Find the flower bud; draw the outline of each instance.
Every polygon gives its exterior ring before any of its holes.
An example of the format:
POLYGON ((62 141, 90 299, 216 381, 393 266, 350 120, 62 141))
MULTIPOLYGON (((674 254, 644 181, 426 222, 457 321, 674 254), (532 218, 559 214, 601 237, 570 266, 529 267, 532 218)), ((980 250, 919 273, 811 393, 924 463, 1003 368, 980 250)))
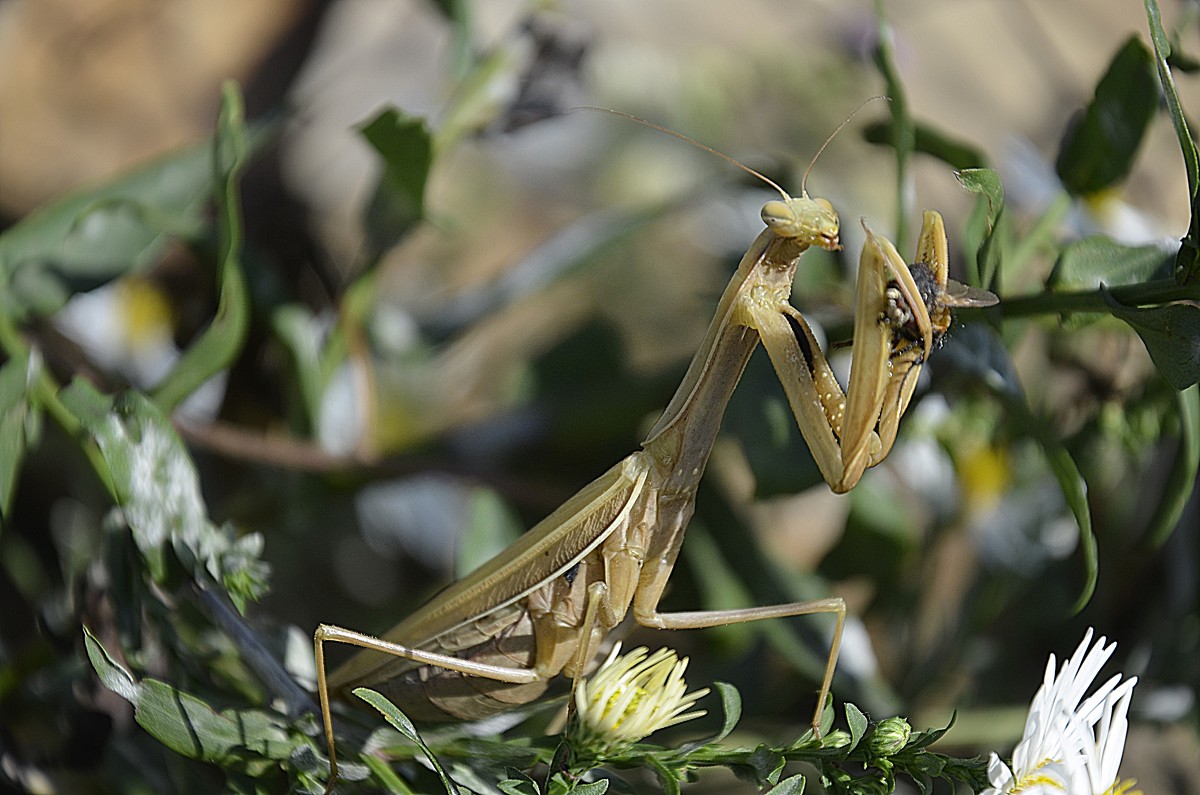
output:
POLYGON ((911 735, 911 727, 905 719, 898 717, 893 717, 883 720, 878 724, 868 740, 868 748, 875 757, 889 757, 902 750, 907 743, 911 735))

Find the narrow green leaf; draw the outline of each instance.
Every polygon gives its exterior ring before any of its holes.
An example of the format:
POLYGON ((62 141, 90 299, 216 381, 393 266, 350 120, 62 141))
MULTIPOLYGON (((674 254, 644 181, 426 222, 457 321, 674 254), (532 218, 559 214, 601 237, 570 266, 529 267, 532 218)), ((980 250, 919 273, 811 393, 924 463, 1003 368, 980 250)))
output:
POLYGON ((1050 424, 1030 412, 1022 395, 1018 398, 1010 396, 1008 403, 1010 410, 1016 414, 1027 435, 1034 439, 1042 449, 1048 464, 1058 483, 1068 506, 1075 518, 1080 532, 1080 544, 1085 566, 1085 581, 1078 598, 1072 609, 1076 613, 1085 607, 1094 591, 1098 575, 1098 553, 1087 500, 1087 485, 1076 464, 1050 424))
POLYGON ((393 245, 424 215, 424 192, 433 156, 432 139, 424 119, 410 116, 395 108, 387 108, 360 128, 360 133, 382 158, 383 170, 367 212, 367 234, 374 252, 381 252, 393 245))
POLYGON ((806 783, 806 781, 803 775, 798 774, 782 780, 768 791, 764 795, 803 795, 806 783))
MULTIPOLYGON (((377 781, 381 783, 386 787, 388 792, 398 795, 416 795, 415 791, 392 769, 384 759, 368 754, 361 757, 363 762, 377 781)), ((342 769, 343 765, 339 764, 340 778, 346 778, 342 769)))
POLYGON ((170 235, 197 235, 203 227, 203 208, 211 180, 211 145, 206 143, 165 156, 102 185, 81 190, 37 210, 0 235, 0 281, 12 292, 4 299, 18 308, 34 304, 43 314, 56 310, 74 290, 87 289, 155 261, 170 235), (21 286, 40 285, 32 294, 21 286), (47 290, 50 284, 58 285, 57 292, 47 290), (58 297, 49 304, 41 298, 58 297))
MULTIPOLYGON (((916 122, 914 129, 914 151, 935 157, 957 170, 974 168, 987 166, 987 158, 981 150, 965 141, 953 137, 940 130, 922 122, 916 122)), ((875 144, 891 145, 896 136, 891 119, 866 126, 863 133, 864 141, 875 144)))
POLYGON ((366 688, 358 688, 353 691, 355 695, 365 701, 381 713, 386 720, 407 739, 424 747, 423 743, 414 725, 408 717, 388 699, 377 692, 366 688))
POLYGON ((889 100, 891 144, 896 154, 896 178, 897 216, 895 244, 900 251, 908 251, 908 223, 911 213, 911 197, 913 193, 909 172, 909 163, 916 144, 915 125, 911 116, 906 93, 899 71, 895 65, 892 43, 895 39, 895 34, 886 17, 884 0, 876 0, 875 11, 877 25, 874 61, 885 81, 886 93, 889 100))
POLYGON ((1057 173, 1065 188, 1073 195, 1085 195, 1111 187, 1129 174, 1138 149, 1158 105, 1158 86, 1150 52, 1137 36, 1133 34, 1114 56, 1106 72, 1097 85, 1092 99, 1084 112, 1072 122, 1064 136, 1056 164, 1057 173))
POLYGON ((845 712, 850 731, 850 748, 852 749, 857 746, 869 726, 869 719, 855 704, 847 702, 845 705, 845 712))
POLYGON ((989 224, 994 224, 995 219, 999 216, 1004 206, 1004 190, 998 172, 990 168, 971 168, 958 171, 955 175, 962 186, 968 191, 982 195, 987 200, 988 216, 989 224))
POLYGON ((29 387, 35 377, 39 359, 26 351, 6 361, 0 369, 0 529, 9 516, 14 492, 27 444, 36 432, 38 409, 30 405, 27 395, 29 387))
POLYGON ((319 417, 321 401, 326 385, 325 377, 321 367, 321 355, 320 332, 312 314, 308 308, 298 303, 293 303, 277 307, 271 312, 270 323, 275 336, 290 354, 295 386, 299 390, 309 430, 315 432, 319 417))
POLYGON ((210 705, 193 695, 152 678, 137 679, 111 657, 100 642, 85 628, 85 645, 89 658, 105 686, 132 703, 136 722, 166 746, 185 756, 219 763, 230 759, 234 752, 244 749, 268 759, 281 760, 289 757, 293 749, 283 726, 272 716, 253 710, 216 712, 210 705))
POLYGON ((914 733, 905 749, 907 750, 918 750, 926 748, 936 742, 948 732, 954 725, 957 719, 957 709, 952 714, 946 726, 936 729, 930 729, 914 733))
POLYGON ((459 541, 456 559, 456 570, 458 578, 464 576, 492 558, 505 549, 522 534, 524 529, 519 518, 495 492, 489 489, 480 488, 472 490, 468 504, 468 520, 466 529, 459 541))
POLYGON ((1185 112, 1179 98, 1168 61, 1171 54, 1170 44, 1161 22, 1161 15, 1157 0, 1145 0, 1145 5, 1158 75, 1167 108, 1175 129, 1185 164, 1192 206, 1189 230, 1183 239, 1176 259, 1175 278, 1179 284, 1189 283, 1200 271, 1200 154, 1189 130, 1185 112))
POLYGON ((990 340, 990 344, 981 355, 961 358, 956 362, 966 372, 974 374, 978 382, 986 386, 994 395, 1002 400, 1018 431, 1039 445, 1073 515, 1080 530, 1080 546, 1084 561, 1084 584, 1073 608, 1076 612, 1085 606, 1093 594, 1098 574, 1097 548, 1087 500, 1087 485, 1070 455, 1058 437, 1056 429, 1045 420, 1032 412, 1017 380, 1005 374, 1015 371, 1007 352, 993 338, 984 338, 980 341, 990 340))
POLYGON ((1107 289, 1101 287, 1101 294, 1113 315, 1130 325, 1141 338, 1158 370, 1175 389, 1182 390, 1200 382, 1200 304, 1182 301, 1151 307, 1128 307, 1117 301, 1107 289))
POLYGON ((1147 527, 1146 536, 1150 546, 1158 547, 1167 539, 1177 525, 1195 489, 1197 473, 1200 468, 1200 385, 1193 384, 1177 394, 1177 407, 1180 419, 1181 436, 1172 465, 1165 482, 1162 495, 1147 527))
POLYGON ((355 688, 353 693, 379 711, 388 722, 408 740, 418 745, 425 754, 439 777, 448 795, 460 795, 460 789, 450 777, 440 762, 425 743, 408 717, 385 697, 375 691, 365 688, 355 688))
POLYGON ((644 758, 644 764, 654 771, 662 789, 664 795, 681 795, 681 791, 679 781, 675 772, 666 766, 658 756, 654 755, 650 755, 644 758))
POLYGON ((1005 206, 1004 190, 998 173, 991 169, 963 169, 954 175, 967 191, 981 195, 972 216, 972 224, 975 228, 974 236, 978 241, 974 260, 975 272, 968 275, 969 283, 984 286, 999 293, 1000 264, 1002 256, 998 233, 1005 206))
POLYGON ((607 792, 610 783, 608 779, 601 778, 595 781, 582 783, 574 787, 573 792, 579 795, 603 795, 607 792))
POLYGON ((722 681, 715 681, 711 688, 716 692, 721 701, 723 720, 722 726, 711 742, 720 742, 731 733, 741 718, 742 704, 739 691, 732 685, 722 681))
POLYGON ((510 777, 497 783, 497 787, 506 795, 539 795, 540 789, 536 781, 522 771, 514 768, 507 768, 506 773, 510 777))
POLYGON ((107 688, 128 701, 133 702, 138 698, 140 691, 139 685, 132 675, 115 661, 111 657, 101 643, 97 640, 88 627, 83 627, 86 652, 102 684, 107 688))
POLYGON ((785 755, 778 750, 761 743, 746 759, 746 763, 753 772, 755 781, 761 786, 769 784, 773 785, 777 783, 787 762, 785 755))
MULTIPOLYGON (((829 736, 832 729, 835 716, 833 706, 833 694, 829 693, 826 697, 826 702, 822 709, 820 721, 820 736, 825 739, 829 736)), ((804 736, 816 738, 811 730, 804 736)))
POLYGON ((1133 284, 1168 276, 1175 254, 1174 249, 1168 250, 1158 245, 1131 246, 1122 244, 1106 236, 1091 236, 1071 243, 1062 250, 1048 279, 1047 286, 1057 290, 1093 290, 1104 284, 1109 286, 1133 284))
POLYGON ((241 349, 246 336, 249 318, 249 296, 240 261, 243 236, 241 208, 238 191, 241 173, 245 166, 250 152, 240 89, 231 81, 223 85, 222 98, 213 145, 213 161, 218 237, 217 281, 219 293, 218 306, 212 322, 189 346, 169 373, 153 390, 154 401, 168 412, 213 376, 233 363, 241 349))
POLYGON ((685 756, 700 748, 721 742, 733 731, 741 717, 742 704, 740 694, 734 686, 722 681, 716 681, 711 685, 711 689, 720 699, 723 718, 722 726, 715 735, 696 741, 686 743, 679 749, 679 753, 685 756))
POLYGON ((740 382, 727 407, 723 427, 727 433, 742 441, 748 463, 754 474, 755 497, 765 498, 782 494, 793 494, 824 481, 799 430, 770 363, 765 357, 751 357, 740 382))

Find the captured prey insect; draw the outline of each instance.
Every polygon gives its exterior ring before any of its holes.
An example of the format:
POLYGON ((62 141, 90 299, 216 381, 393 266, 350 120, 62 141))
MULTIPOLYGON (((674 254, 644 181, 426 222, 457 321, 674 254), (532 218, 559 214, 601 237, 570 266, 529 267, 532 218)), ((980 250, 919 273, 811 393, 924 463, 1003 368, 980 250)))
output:
POLYGON ((845 604, 838 598, 715 611, 662 612, 658 609, 694 510, 696 493, 726 406, 754 349, 761 339, 787 395, 792 411, 825 479, 836 492, 845 492, 889 452, 921 367, 950 323, 949 306, 994 302, 990 293, 961 291, 948 281, 945 232, 939 213, 926 212, 916 264, 910 270, 890 242, 867 229, 856 288, 854 343, 849 384, 844 393, 803 315, 788 303, 799 258, 810 247, 839 250, 840 221, 830 202, 806 194, 794 199, 770 182, 783 196, 762 207, 765 228, 747 251, 719 301, 714 318, 675 395, 639 449, 584 488, 501 553, 443 591, 381 638, 329 625, 319 625, 314 638, 320 704, 329 751, 331 789, 338 771, 328 694, 365 686, 377 689, 415 719, 476 719, 539 698, 554 676, 582 677, 596 657, 606 635, 631 613, 637 625, 660 629, 688 629, 818 613, 832 613, 836 623, 812 724, 817 729, 832 680, 845 617, 845 604), (361 651, 327 677, 323 646, 329 640, 361 647, 361 651))

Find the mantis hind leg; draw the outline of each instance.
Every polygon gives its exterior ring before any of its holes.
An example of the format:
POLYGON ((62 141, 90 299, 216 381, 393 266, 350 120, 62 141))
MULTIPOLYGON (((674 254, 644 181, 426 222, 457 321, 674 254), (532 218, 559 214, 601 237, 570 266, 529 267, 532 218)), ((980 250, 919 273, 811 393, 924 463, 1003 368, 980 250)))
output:
MULTIPOLYGON (((318 695, 330 766, 330 774, 325 793, 331 792, 338 775, 338 769, 323 644, 327 642, 342 643, 409 660, 415 663, 509 684, 524 685, 540 682, 550 678, 559 672, 541 673, 537 667, 527 668, 506 667, 415 648, 333 625, 320 624, 314 634, 314 652, 316 667, 318 695)), ((571 656, 570 672, 576 682, 582 677, 595 654, 599 639, 597 631, 607 628, 601 618, 611 616, 612 610, 608 595, 608 586, 603 582, 595 582, 588 587, 585 613, 577 637, 577 648, 571 656)), ((573 709, 573 698, 569 703, 573 709)))
POLYGON ((331 772, 324 792, 330 793, 338 777, 337 759, 324 656, 324 643, 337 642, 372 650, 418 663, 502 682, 517 684, 530 684, 545 679, 536 669, 507 667, 476 662, 466 659, 413 648, 333 625, 320 624, 314 634, 314 653, 316 666, 318 694, 331 772))
POLYGON ((657 603, 660 594, 653 594, 652 604, 645 608, 635 604, 634 614, 636 621, 643 626, 659 629, 695 629, 769 619, 825 613, 833 613, 837 619, 811 724, 814 734, 821 737, 821 719, 831 688, 845 623, 846 609, 844 601, 837 597, 759 607, 708 611, 694 611, 662 613, 657 610, 657 603))

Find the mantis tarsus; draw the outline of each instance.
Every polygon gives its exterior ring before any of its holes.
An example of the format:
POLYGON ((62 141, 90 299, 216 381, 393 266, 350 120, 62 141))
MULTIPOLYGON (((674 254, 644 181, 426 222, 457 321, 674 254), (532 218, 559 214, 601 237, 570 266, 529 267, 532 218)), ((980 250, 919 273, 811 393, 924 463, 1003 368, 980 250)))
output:
POLYGON ((926 211, 915 263, 908 267, 889 241, 868 229, 857 280, 852 365, 848 390, 842 390, 804 317, 788 302, 799 257, 812 245, 828 250, 839 249, 839 218, 828 201, 803 194, 793 199, 775 185, 783 197, 762 207, 765 229, 751 245, 719 301, 713 321, 676 394, 640 448, 584 488, 500 554, 446 589, 381 638, 329 625, 319 625, 314 638, 320 702, 330 759, 330 788, 338 775, 328 692, 363 686, 378 689, 416 719, 473 719, 541 697, 554 675, 581 676, 597 655, 602 639, 630 613, 638 625, 661 629, 688 629, 817 613, 833 613, 836 623, 812 724, 816 731, 831 684, 846 613, 841 598, 718 611, 660 612, 658 607, 692 516, 696 492, 728 401, 754 348, 762 341, 782 384, 798 424, 825 479, 836 493, 847 491, 890 451, 924 362, 950 324, 949 306, 994 304, 995 296, 947 280, 947 244, 941 215, 926 211), (327 678, 323 644, 329 640, 363 648, 327 678))

